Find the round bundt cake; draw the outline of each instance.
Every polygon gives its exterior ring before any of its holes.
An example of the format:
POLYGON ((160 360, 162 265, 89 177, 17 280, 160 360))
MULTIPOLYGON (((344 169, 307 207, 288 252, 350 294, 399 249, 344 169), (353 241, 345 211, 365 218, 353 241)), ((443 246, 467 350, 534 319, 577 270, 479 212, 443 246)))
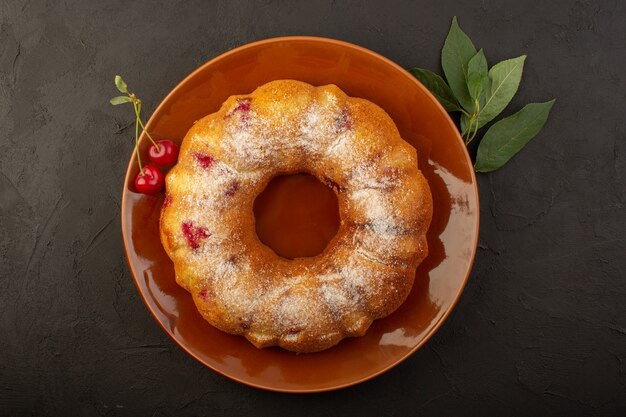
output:
POLYGON ((382 109, 367 100, 349 97, 334 85, 315 87, 299 81, 279 80, 260 86, 252 94, 228 97, 219 111, 197 121, 185 136, 177 165, 167 174, 166 197, 161 213, 160 230, 163 246, 174 264, 177 283, 190 292, 199 311, 210 324, 226 332, 244 336, 258 348, 276 345, 295 352, 313 352, 331 347, 346 337, 363 335, 374 320, 389 315, 403 303, 412 288, 416 268, 427 253, 426 233, 432 217, 432 199, 426 180, 418 169, 415 149, 402 140, 394 123, 382 109), (279 256, 261 242, 255 233, 254 199, 276 175, 308 172, 333 189, 337 196, 341 221, 338 233, 318 256, 289 260, 279 256))

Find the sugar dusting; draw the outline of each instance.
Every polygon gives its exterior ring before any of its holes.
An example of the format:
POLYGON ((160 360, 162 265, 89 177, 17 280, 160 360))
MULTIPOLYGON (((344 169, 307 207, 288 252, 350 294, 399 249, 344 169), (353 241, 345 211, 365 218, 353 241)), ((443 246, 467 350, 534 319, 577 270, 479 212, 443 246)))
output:
POLYGON ((214 160, 208 170, 202 164, 194 165, 193 174, 185 178, 190 184, 187 192, 176 197, 182 200, 184 207, 188 208, 190 213, 202 211, 209 212, 220 212, 233 206, 237 201, 226 197, 233 197, 242 186, 251 186, 261 179, 261 172, 240 172, 225 162, 214 160))
MULTIPOLYGON (((398 230, 402 229, 402 216, 395 203, 402 197, 397 175, 380 175, 381 169, 378 163, 362 153, 357 145, 361 139, 355 132, 353 122, 334 94, 325 90, 323 103, 314 101, 298 113, 298 123, 287 123, 279 117, 280 106, 289 105, 276 100, 271 111, 263 113, 255 107, 254 97, 225 112, 223 137, 213 141, 221 144, 223 155, 221 160, 212 157, 209 165, 206 157, 198 158, 187 181, 190 185, 185 192, 174 196, 182 201, 177 205, 180 218, 206 228, 212 236, 201 241, 198 250, 184 255, 196 274, 232 313, 243 317, 252 333, 255 329, 254 315, 263 307, 273 310, 261 312, 274 318, 274 330, 285 338, 293 339, 301 331, 317 327, 341 330, 338 323, 352 311, 368 312, 368 300, 382 297, 391 290, 386 263, 380 260, 391 254, 398 243, 398 230), (338 186, 346 188, 346 204, 357 214, 360 233, 348 241, 356 247, 342 247, 339 251, 348 255, 329 263, 325 271, 314 274, 281 277, 275 287, 268 289, 250 283, 248 279, 264 279, 265 270, 253 270, 248 250, 231 230, 230 222, 223 220, 232 206, 240 204, 238 191, 255 184, 286 161, 295 159, 302 161, 315 158, 323 165, 327 158, 352 169, 338 186)), ((346 328, 354 327, 356 323, 343 323, 346 328)), ((330 178, 334 183, 340 179, 330 178)))

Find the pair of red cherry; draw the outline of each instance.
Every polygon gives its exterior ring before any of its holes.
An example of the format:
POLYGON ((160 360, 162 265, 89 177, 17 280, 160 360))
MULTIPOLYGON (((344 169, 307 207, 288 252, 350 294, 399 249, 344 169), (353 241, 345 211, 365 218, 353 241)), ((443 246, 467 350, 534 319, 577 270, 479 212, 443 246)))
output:
POLYGON ((151 163, 144 166, 137 175, 135 179, 135 187, 138 192, 145 194, 155 194, 161 191, 164 187, 165 177, 163 173, 159 167, 168 167, 174 165, 177 161, 179 150, 177 145, 173 142, 169 140, 160 140, 151 145, 148 153, 151 163))

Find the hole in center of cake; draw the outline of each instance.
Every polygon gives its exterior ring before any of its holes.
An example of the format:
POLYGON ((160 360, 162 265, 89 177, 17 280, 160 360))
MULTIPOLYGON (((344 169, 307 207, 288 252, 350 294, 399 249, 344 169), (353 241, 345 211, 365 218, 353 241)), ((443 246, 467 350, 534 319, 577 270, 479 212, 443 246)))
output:
POLYGON ((339 228, 340 220, 337 198, 333 190, 322 183, 314 176, 304 173, 278 176, 272 179, 264 191, 258 195, 254 203, 254 211, 256 222, 256 231, 260 240, 280 256, 289 259, 301 257, 312 257, 321 253, 336 234, 339 228))

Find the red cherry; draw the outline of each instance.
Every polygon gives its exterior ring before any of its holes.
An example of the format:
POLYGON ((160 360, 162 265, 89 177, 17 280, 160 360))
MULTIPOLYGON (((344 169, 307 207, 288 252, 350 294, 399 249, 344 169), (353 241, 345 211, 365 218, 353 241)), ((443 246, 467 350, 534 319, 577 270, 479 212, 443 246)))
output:
POLYGON ((233 196, 241 187, 241 183, 238 181, 234 181, 229 187, 226 191, 225 194, 228 196, 233 196))
POLYGON ((179 150, 177 145, 173 142, 169 140, 157 140, 158 149, 154 144, 150 146, 149 151, 149 158, 151 162, 159 166, 165 167, 174 165, 177 161, 179 150))
POLYGON ((194 155, 195 158, 201 167, 205 169, 209 169, 213 164, 214 160, 212 156, 210 155, 205 154, 197 152, 195 152, 194 155))
POLYGON ((181 226, 182 231, 189 245, 194 249, 198 249, 200 246, 200 240, 207 238, 211 236, 211 234, 206 227, 202 226, 196 226, 190 221, 184 221, 181 226))
POLYGON ((164 183, 164 176, 160 169, 153 165, 147 165, 143 167, 143 176, 140 170, 135 179, 135 187, 138 192, 145 194, 155 194, 159 192, 163 189, 164 183))
POLYGON ((353 126, 352 121, 352 117, 349 111, 344 108, 341 112, 339 116, 335 120, 335 127, 339 132, 348 130, 352 130, 353 126))
POLYGON ((237 99, 237 105, 233 110, 233 112, 242 111, 242 112, 246 112, 250 110, 250 105, 251 99, 249 98, 245 98, 241 99, 237 99))

